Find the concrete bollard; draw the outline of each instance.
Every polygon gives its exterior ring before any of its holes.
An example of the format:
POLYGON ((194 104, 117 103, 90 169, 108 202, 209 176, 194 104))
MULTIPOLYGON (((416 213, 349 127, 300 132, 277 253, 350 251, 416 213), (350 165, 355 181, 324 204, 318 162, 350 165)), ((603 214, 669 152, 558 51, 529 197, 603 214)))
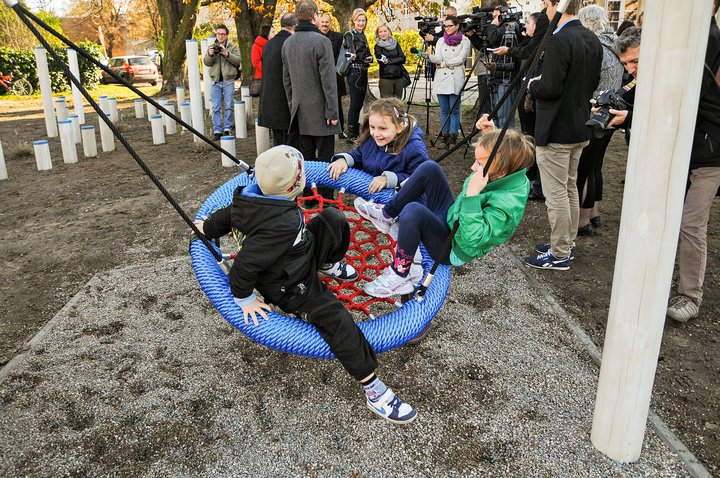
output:
POLYGON ((144 118, 143 100, 141 99, 134 99, 134 104, 135 118, 144 118))
POLYGON ((108 100, 109 115, 111 120, 113 124, 117 124, 119 122, 120 118, 118 110, 117 99, 113 97, 109 97, 108 100))
POLYGON ((81 131, 83 147, 83 151, 85 158, 97 157, 97 145, 94 126, 90 125, 86 125, 81 127, 81 131))
POLYGON ((52 164, 50 154, 49 145, 47 140, 41 140, 39 141, 34 141, 33 144, 34 154, 35 152, 36 163, 38 171, 51 170, 52 168, 52 164))
MULTIPOLYGON (((203 108, 200 81, 198 50, 198 42, 195 40, 185 40, 186 50, 186 62, 188 74, 188 80, 190 93, 191 105, 192 124, 193 128, 203 134, 205 130, 204 121, 204 112, 203 108)), ((196 135, 194 135, 194 142, 199 142, 202 140, 196 135)))
POLYGON ((245 102, 245 108, 247 123, 252 124, 253 122, 252 103, 252 95, 250 97, 249 86, 241 86, 241 100, 245 102))
POLYGON ((184 86, 176 86, 176 104, 178 105, 182 105, 185 101, 185 91, 184 86))
POLYGON ((4 156, 2 145, 2 143, 0 140, 0 180, 4 180, 9 178, 8 177, 4 156))
POLYGON ((77 153, 73 136, 72 121, 68 120, 58 122, 59 133, 61 144, 63 159, 64 163, 68 164, 77 163, 78 161, 77 153))
POLYGON ((163 118, 161 114, 156 114, 151 117, 153 144, 165 144, 165 136, 163 126, 163 118))
POLYGON ((81 134, 80 127, 79 116, 75 114, 68 115, 68 120, 70 120, 72 125, 73 136, 73 140, 75 144, 81 144, 81 134))
POLYGON ((67 120, 68 110, 65 97, 64 96, 60 96, 55 99, 55 108, 57 121, 63 121, 67 120))
MULTIPOLYGON (((171 116, 167 115, 163 115, 164 117, 165 132, 169 135, 177 133, 177 124, 175 120, 171 116)), ((164 105, 168 111, 174 115, 175 111, 174 105, 172 102, 168 102, 164 105)))
MULTIPOLYGON (((71 84, 73 97, 74 111, 78 118, 78 124, 81 125, 85 123, 83 96, 79 89, 75 84, 71 84)), ((82 83, 80 73, 77 53, 73 48, 68 48, 67 51, 68 65, 72 74, 82 83)))
POLYGON ((34 52, 36 61, 37 71, 40 86, 47 136, 53 138, 58 136, 58 132, 53 105, 52 91, 47 60, 47 53, 44 47, 35 47, 34 52))
POLYGON ((149 102, 147 102, 147 116, 149 121, 151 121, 152 116, 159 113, 156 107, 149 102))
MULTIPOLYGON (((213 82, 209 74, 209 68, 202 64, 203 72, 202 80, 203 82, 204 106, 206 110, 212 110, 211 95, 211 91, 213 82)), ((216 40, 216 36, 210 36, 205 40, 201 40, 200 45, 201 47, 200 54, 201 59, 206 54, 208 49, 213 46, 216 40)))
POLYGON ((247 127, 245 107, 245 101, 234 101, 234 116, 236 132, 237 137, 242 139, 247 138, 247 127))
MULTIPOLYGON (((113 133, 109 127, 102 118, 103 117, 98 116, 101 142, 103 152, 110 152, 115 150, 115 145, 113 133)), ((109 104, 107 96, 99 96, 99 106, 101 110, 106 116, 110 117, 109 112, 109 104)))
POLYGON ((256 119, 255 123, 256 145, 257 154, 258 156, 269 149, 270 149, 270 133, 269 129, 265 127, 259 126, 256 119))
MULTIPOLYGON (((191 119, 191 107, 189 102, 184 102, 180 107, 181 119, 186 123, 192 126, 191 119)), ((184 125, 181 131, 186 131, 188 130, 184 125)))
MULTIPOLYGON (((222 136, 220 139, 220 145, 222 149, 226 151, 234 157, 236 154, 236 145, 234 136, 222 136)), ((235 162, 223 153, 221 156, 221 163, 223 167, 231 167, 235 165, 235 162)))

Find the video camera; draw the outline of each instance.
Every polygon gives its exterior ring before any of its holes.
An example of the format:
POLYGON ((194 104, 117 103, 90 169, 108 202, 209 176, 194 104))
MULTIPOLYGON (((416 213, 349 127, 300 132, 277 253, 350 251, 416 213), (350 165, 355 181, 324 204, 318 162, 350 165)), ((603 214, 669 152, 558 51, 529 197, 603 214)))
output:
POLYGON ((216 55, 220 54, 222 49, 218 41, 216 40, 214 44, 210 47, 212 50, 214 55, 216 55))
MULTIPOLYGON (((494 7, 487 7, 483 8, 475 6, 472 10, 472 13, 458 16, 459 19, 465 31, 473 30, 478 33, 483 34, 487 26, 492 22, 494 7)), ((508 22, 515 21, 519 22, 523 17, 522 12, 515 12, 515 7, 499 7, 501 13, 498 18, 501 25, 508 22)))
POLYGON ((584 124, 593 128, 593 135, 598 138, 602 138, 608 128, 608 124, 614 116, 610 113, 609 109, 620 110, 624 110, 628 109, 628 105, 618 94, 611 90, 607 90, 599 94, 595 99, 596 103, 595 105, 599 110, 591 114, 590 119, 584 124))
POLYGON ((436 28, 442 25, 442 22, 438 21, 438 17, 434 16, 417 16, 413 18, 418 22, 418 29, 420 36, 424 36, 427 34, 434 34, 436 28))

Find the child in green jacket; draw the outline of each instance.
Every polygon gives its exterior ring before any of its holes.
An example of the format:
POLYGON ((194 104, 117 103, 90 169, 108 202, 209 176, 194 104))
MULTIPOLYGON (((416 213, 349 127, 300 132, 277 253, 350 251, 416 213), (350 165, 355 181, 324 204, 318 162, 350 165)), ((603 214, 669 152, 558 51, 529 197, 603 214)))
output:
POLYGON ((498 137, 492 122, 484 114, 476 126, 484 131, 475 150, 475 160, 471 167, 472 172, 465 182, 458 198, 454 199, 447 178, 437 162, 427 161, 419 166, 396 195, 385 205, 372 203, 360 198, 355 199, 355 206, 359 214, 373 223, 378 230, 390 235, 397 240, 394 263, 388 267, 373 281, 365 284, 364 289, 369 296, 380 297, 411 293, 423 274, 422 266, 412 261, 421 240, 434 261, 458 266, 486 254, 495 246, 504 242, 512 236, 523 215, 529 190, 525 169, 534 162, 534 144, 532 139, 514 130, 507 130, 487 176, 483 175, 483 169, 498 137), (442 248, 455 222, 459 222, 459 227, 453 239, 449 257, 440 257, 442 248))

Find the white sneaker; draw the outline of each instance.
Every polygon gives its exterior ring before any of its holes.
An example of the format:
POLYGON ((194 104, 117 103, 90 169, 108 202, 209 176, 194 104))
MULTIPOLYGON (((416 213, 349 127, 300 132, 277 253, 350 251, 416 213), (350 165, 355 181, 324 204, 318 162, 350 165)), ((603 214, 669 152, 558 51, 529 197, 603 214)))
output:
POLYGON ((699 313, 699 306, 690 298, 684 295, 677 295, 670 300, 667 310, 667 316, 679 322, 687 322, 689 319, 697 317, 699 313))
POLYGON ((373 401, 366 399, 367 407, 372 411, 386 420, 392 423, 401 425, 411 423, 417 416, 417 412, 415 408, 404 402, 389 388, 388 388, 384 394, 380 396, 377 400, 373 401))
POLYGON ((377 230, 385 234, 390 234, 395 240, 397 237, 397 226, 395 222, 392 218, 386 218, 383 213, 384 205, 375 203, 371 201, 367 201, 360 197, 357 197, 354 201, 354 205, 359 215, 373 224, 377 230), (390 233, 395 225, 395 234, 390 233))
POLYGON ((415 290, 415 286, 423 277, 424 271, 421 265, 417 264, 412 264, 409 272, 406 277, 401 277, 389 266, 374 280, 365 284, 363 288, 364 292, 369 295, 374 297, 383 298, 398 295, 410 294, 415 290))
POLYGON ((357 279, 359 275, 355 268, 343 260, 342 260, 333 264, 325 264, 317 271, 322 275, 342 281, 352 281, 357 279))

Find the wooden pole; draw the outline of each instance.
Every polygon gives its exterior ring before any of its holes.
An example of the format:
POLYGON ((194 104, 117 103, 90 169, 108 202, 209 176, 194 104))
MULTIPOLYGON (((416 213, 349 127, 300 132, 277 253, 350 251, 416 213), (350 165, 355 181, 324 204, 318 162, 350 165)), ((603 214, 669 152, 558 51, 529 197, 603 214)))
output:
POLYGON ((685 2, 682 18, 678 17, 677 2, 673 0, 654 0, 644 16, 636 97, 611 300, 591 436, 593 445, 613 460, 634 463, 640 456, 663 329, 677 243, 690 155, 697 112, 701 78, 708 35, 712 0, 685 2))

